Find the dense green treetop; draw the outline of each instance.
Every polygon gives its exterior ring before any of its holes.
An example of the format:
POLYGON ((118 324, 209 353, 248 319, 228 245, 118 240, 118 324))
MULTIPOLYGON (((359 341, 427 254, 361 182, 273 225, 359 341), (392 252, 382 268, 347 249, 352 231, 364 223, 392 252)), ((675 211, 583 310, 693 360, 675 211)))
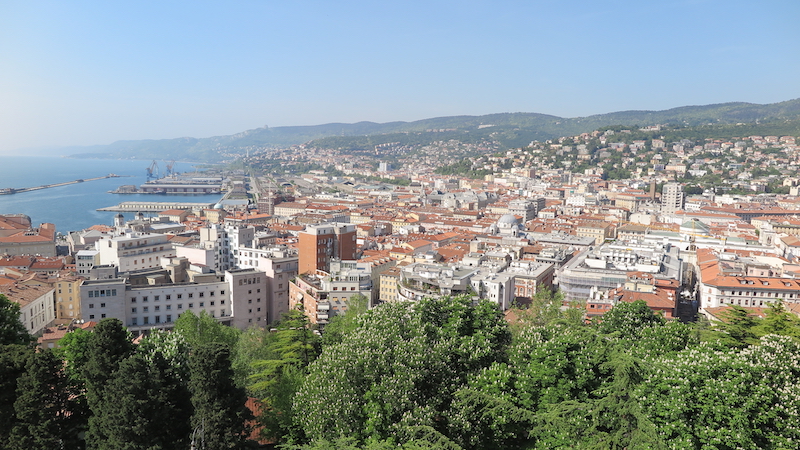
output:
POLYGON ((0 345, 17 344, 27 344, 31 343, 33 339, 27 331, 27 330, 20 320, 20 305, 8 299, 4 294, 0 294, 0 345))

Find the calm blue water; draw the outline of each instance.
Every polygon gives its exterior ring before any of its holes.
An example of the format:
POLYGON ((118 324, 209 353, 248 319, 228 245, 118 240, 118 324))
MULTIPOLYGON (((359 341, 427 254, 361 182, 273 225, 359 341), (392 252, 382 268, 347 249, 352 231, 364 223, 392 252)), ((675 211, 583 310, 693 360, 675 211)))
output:
MULTIPOLYGON (((34 226, 44 222, 54 223, 60 233, 84 229, 96 224, 112 225, 115 212, 98 212, 97 208, 112 206, 124 201, 179 201, 216 203, 221 195, 205 195, 189 196, 173 195, 111 194, 106 192, 128 184, 142 185, 146 180, 146 170, 152 161, 70 159, 55 157, 32 157, 0 156, 0 188, 23 188, 96 177, 114 173, 126 177, 105 179, 10 195, 0 195, 0 214, 20 213, 30 216, 34 226)), ((191 164, 177 162, 174 167, 178 173, 195 171, 191 164)), ((158 161, 162 175, 166 172, 165 163, 158 161)), ((126 219, 133 219, 133 213, 123 213, 126 219)))

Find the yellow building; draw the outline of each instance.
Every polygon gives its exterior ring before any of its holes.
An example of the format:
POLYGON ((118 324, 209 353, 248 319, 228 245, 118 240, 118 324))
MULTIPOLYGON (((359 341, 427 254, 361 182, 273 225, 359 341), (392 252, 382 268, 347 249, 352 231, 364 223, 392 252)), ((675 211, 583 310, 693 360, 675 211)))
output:
POLYGON ((81 320, 80 299, 80 286, 83 280, 82 277, 71 275, 63 276, 62 274, 55 283, 56 311, 56 319, 72 319, 81 320))
POLYGON ((396 266, 380 274, 380 287, 379 300, 382 302, 396 302, 398 299, 398 286, 400 279, 400 268, 396 266))

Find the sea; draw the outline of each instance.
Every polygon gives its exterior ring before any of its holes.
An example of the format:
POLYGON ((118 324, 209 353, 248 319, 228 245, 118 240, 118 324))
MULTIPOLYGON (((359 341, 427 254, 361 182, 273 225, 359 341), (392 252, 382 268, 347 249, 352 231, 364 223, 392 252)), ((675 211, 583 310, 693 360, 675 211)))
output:
MULTIPOLYGON (((110 160, 23 156, 0 156, 0 188, 24 188, 103 176, 113 173, 121 177, 89 181, 33 191, 0 196, 0 214, 24 214, 30 217, 33 225, 37 226, 41 223, 54 223, 58 233, 66 234, 71 231, 81 230, 97 224, 112 225, 116 212, 96 211, 100 208, 113 206, 125 201, 173 201, 207 203, 217 203, 222 194, 201 195, 109 194, 121 185, 141 185, 147 181, 147 170, 153 162, 149 160, 110 160)), ((181 173, 197 171, 194 164, 185 162, 176 162, 172 170, 181 173)), ((166 161, 157 161, 161 176, 166 175, 166 161)), ((132 220, 135 213, 122 213, 126 220, 132 220)))

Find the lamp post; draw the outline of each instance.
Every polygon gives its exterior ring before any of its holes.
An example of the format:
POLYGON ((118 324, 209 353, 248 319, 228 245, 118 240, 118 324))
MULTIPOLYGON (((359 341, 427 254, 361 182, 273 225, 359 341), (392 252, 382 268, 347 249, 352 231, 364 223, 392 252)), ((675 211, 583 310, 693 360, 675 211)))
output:
POLYGON ((199 430, 200 445, 199 450, 205 450, 204 433, 204 419, 202 419, 201 424, 194 429, 192 434, 192 438, 190 448, 190 450, 198 450, 198 447, 196 445, 196 438, 199 430))

